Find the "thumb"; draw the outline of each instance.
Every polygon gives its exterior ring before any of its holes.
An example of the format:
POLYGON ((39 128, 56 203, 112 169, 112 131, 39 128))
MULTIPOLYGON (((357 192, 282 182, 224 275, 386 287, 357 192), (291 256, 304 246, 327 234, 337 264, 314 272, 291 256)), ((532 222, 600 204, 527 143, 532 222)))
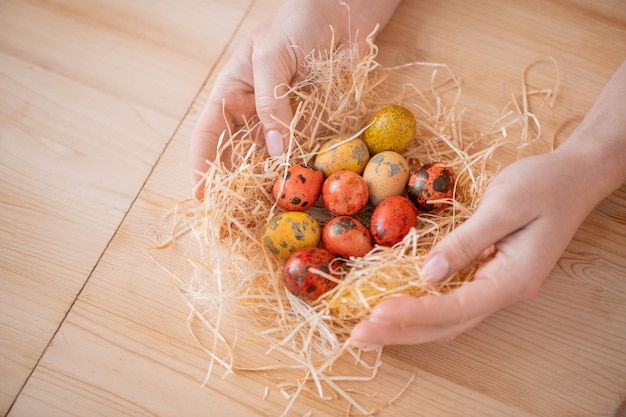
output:
POLYGON ((255 101, 256 112, 263 127, 267 149, 270 156, 277 156, 283 153, 289 139, 289 125, 293 117, 293 112, 288 95, 283 95, 294 77, 296 70, 296 55, 290 56, 288 52, 282 52, 271 56, 264 54, 253 56, 255 101))
POLYGON ((421 274, 428 282, 438 282, 442 281, 454 273, 462 270, 493 249, 494 245, 520 227, 520 219, 513 215, 502 215, 502 211, 498 210, 497 203, 491 204, 486 199, 471 217, 434 246, 429 253, 421 269, 421 274))

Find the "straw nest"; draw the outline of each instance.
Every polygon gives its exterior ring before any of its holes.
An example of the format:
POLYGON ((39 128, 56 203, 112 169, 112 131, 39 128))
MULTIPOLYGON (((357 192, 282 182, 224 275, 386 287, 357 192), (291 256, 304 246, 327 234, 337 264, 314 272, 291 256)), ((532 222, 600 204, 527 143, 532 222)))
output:
MULTIPOLYGON (((302 371, 299 380, 277 386, 292 403, 306 384, 312 384, 323 399, 329 389, 363 414, 372 413, 340 387, 341 381, 374 380, 380 361, 380 352, 366 360, 346 343, 352 327, 368 315, 372 308, 383 299, 399 295, 443 294, 471 280, 479 264, 475 264, 440 284, 430 284, 421 279, 420 268, 425 256, 434 245, 470 217, 480 202, 485 187, 498 169, 491 156, 500 148, 511 145, 517 152, 540 137, 539 121, 528 109, 528 96, 539 95, 551 105, 559 83, 542 90, 528 90, 523 73, 521 92, 497 114, 494 123, 484 129, 470 129, 463 125, 463 110, 458 107, 463 85, 444 64, 416 62, 393 68, 382 68, 376 60, 377 47, 370 39, 368 55, 359 57, 356 47, 339 47, 308 55, 305 65, 309 76, 292 86, 281 86, 293 104, 294 117, 289 126, 290 140, 287 151, 280 157, 268 158, 256 118, 251 120, 240 130, 224 132, 220 139, 219 155, 229 155, 229 160, 210 161, 204 176, 206 187, 204 201, 183 201, 165 217, 161 229, 166 235, 156 248, 174 250, 180 262, 173 266, 162 263, 191 310, 190 322, 198 318, 211 337, 200 341, 212 360, 207 379, 217 364, 230 373, 241 369, 265 371, 280 367, 277 363, 254 367, 238 365, 234 352, 241 329, 234 334, 230 325, 225 324, 230 314, 247 321, 254 338, 265 341, 262 351, 282 355, 289 367, 302 371), (258 240, 259 230, 268 219, 280 212, 272 197, 271 186, 288 165, 313 162, 318 148, 327 140, 338 135, 358 136, 372 113, 387 104, 400 104, 410 109, 418 119, 418 136, 405 154, 413 168, 426 162, 441 161, 455 169, 457 176, 455 196, 444 210, 433 214, 420 214, 419 223, 401 242, 392 247, 377 246, 363 258, 346 260, 345 272, 334 288, 314 302, 308 304, 285 291, 281 279, 283 261, 269 253, 258 240), (387 81, 397 70, 429 72, 429 80, 423 85, 406 84, 400 93, 390 97, 387 91, 387 81), (339 358, 347 355, 366 371, 366 376, 333 375, 332 366, 339 358)), ((319 203, 308 211, 323 225, 331 217, 319 203)), ((367 221, 368 209, 361 216, 367 221)))

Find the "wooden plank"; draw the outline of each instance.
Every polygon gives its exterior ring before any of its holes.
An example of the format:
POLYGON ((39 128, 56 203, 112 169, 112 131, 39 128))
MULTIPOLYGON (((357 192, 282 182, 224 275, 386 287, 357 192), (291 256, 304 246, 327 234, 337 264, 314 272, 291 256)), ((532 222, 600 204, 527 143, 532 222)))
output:
POLYGON ((82 2, 3 1, 0 10, 0 234, 0 415, 6 413, 94 267, 163 149, 192 102, 246 8, 247 2, 192 1, 172 2, 82 2))
MULTIPOLYGON (((357 388, 359 401, 375 405, 394 396, 414 377, 404 394, 378 416, 566 416, 613 415, 626 392, 626 281, 626 247, 624 216, 626 190, 623 186, 592 213, 575 237, 536 299, 501 311, 452 343, 387 348, 383 357, 384 365, 376 380, 364 385, 348 384, 343 388, 357 388)), ((11 412, 10 416, 83 415, 129 416, 133 415, 242 416, 280 415, 288 401, 274 388, 278 381, 292 381, 293 372, 239 372, 222 379, 220 369, 201 388, 210 359, 187 330, 188 309, 178 297, 165 272, 148 260, 143 250, 150 244, 145 232, 179 201, 190 196, 187 161, 188 138, 214 79, 214 74, 167 148, 11 412)), ((381 62, 387 67, 417 60, 445 63, 464 80, 462 105, 467 107, 467 123, 487 123, 509 99, 511 92, 518 91, 522 68, 538 56, 552 55, 559 63, 564 81, 556 108, 535 107, 548 137, 563 119, 585 113, 608 78, 626 56, 626 45, 617 40, 626 39, 626 12, 618 1, 589 6, 585 2, 537 0, 504 3, 488 0, 460 2, 405 2, 379 40, 381 62)), ((348 405, 344 400, 323 401, 313 391, 304 393, 294 407, 292 415, 345 415, 348 405)), ((266 347, 244 337, 245 323, 239 322, 240 336, 236 358, 244 364, 258 364, 273 360, 265 355, 266 347)), ((277 0, 257 0, 237 35, 236 43, 278 4, 277 0)), ((400 70, 391 74, 390 91, 399 91, 402 84, 429 76, 400 70)), ((545 81, 549 67, 540 67, 533 76, 545 81)), ((189 325, 203 338, 202 325, 193 319, 189 325)), ((342 371, 352 364, 347 361, 337 364, 342 371)), ((180 260, 172 258, 167 263, 175 267, 180 260)))
MULTIPOLYGON (((206 98, 206 93, 199 98, 164 155, 157 181, 150 180, 151 186, 143 192, 143 197, 129 214, 135 220, 123 222, 111 245, 118 248, 106 253, 32 377, 18 399, 10 415, 44 416, 50 413, 81 416, 88 410, 96 415, 162 415, 193 414, 204 408, 208 410, 220 403, 220 409, 239 415, 256 415, 255 407, 240 403, 240 397, 223 391, 224 397, 208 396, 201 386, 208 362, 205 354, 190 337, 185 324, 188 311, 161 269, 151 262, 144 252, 150 243, 145 235, 162 215, 178 202, 190 196, 189 169, 187 162, 188 142, 194 120, 206 98), (182 404, 171 399, 184 397, 190 390, 197 398, 182 404), (121 264, 125 264, 128 272, 109 274, 121 264), (153 377, 148 377, 143 370, 154 369, 153 377), (159 397, 169 399, 165 401, 155 401, 156 391, 159 397), (187 369, 181 369, 181 361, 189 363, 187 369), (119 388, 129 395, 118 395, 119 388), (94 355, 103 358, 94 362, 94 355), (137 378, 132 375, 145 375, 137 378)), ((256 24, 272 9, 266 6, 251 11, 246 22, 246 28, 256 24)), ((262 397, 266 383, 261 379, 256 383, 247 382, 226 386, 246 386, 245 391, 254 390, 262 397)))

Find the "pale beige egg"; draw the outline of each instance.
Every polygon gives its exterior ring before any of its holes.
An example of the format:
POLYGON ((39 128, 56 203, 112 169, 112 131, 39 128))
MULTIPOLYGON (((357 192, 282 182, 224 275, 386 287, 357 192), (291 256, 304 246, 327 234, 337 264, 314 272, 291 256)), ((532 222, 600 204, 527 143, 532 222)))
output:
POLYGON ((363 172, 363 178, 368 186, 370 203, 376 205, 386 198, 391 196, 400 195, 404 193, 409 179, 410 173, 408 161, 400 154, 393 151, 385 151, 375 155, 370 159, 363 172))

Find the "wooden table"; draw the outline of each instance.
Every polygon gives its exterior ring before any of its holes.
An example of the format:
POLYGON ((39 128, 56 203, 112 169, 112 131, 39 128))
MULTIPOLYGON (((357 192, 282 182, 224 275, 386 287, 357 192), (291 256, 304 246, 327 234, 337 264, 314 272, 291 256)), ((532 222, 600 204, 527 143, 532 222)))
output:
MULTIPOLYGON (((12 416, 279 416, 288 402, 274 387, 279 374, 236 373, 224 379, 214 376, 202 387, 209 359, 187 330, 188 310, 163 271, 145 255, 146 231, 179 201, 189 197, 187 154, 189 135, 217 72, 239 41, 280 3, 276 0, 79 1, 3 0, 0 11, 0 414, 12 416)), ((382 416, 613 416, 626 395, 626 190, 624 186, 600 204, 584 223, 535 299, 503 310, 452 343, 385 348, 382 373, 363 390, 385 400, 394 396, 413 374, 414 380, 394 403, 378 414, 382 416)), ((519 84, 521 69, 539 56, 553 56, 561 68, 562 85, 555 109, 543 113, 545 134, 553 133, 560 122, 585 114, 606 81, 626 57, 626 3, 622 0, 591 2, 581 0, 469 1, 405 1, 379 38, 380 62, 389 66, 416 60, 444 63, 464 81, 462 103, 477 120, 505 103, 519 84)), ((299 399, 289 415, 339 416, 347 412, 345 400, 323 401, 310 392, 299 399)), ((250 351, 251 359, 264 353, 261 347, 250 351)))

